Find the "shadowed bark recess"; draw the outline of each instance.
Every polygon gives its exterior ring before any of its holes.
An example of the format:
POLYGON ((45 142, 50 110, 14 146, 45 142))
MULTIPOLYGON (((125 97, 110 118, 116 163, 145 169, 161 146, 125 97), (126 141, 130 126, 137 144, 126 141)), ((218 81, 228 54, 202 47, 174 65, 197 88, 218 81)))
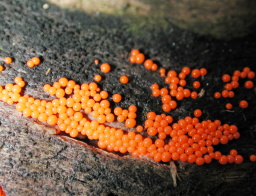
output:
MULTIPOLYGON (((200 166, 176 161, 172 166, 168 164, 156 163, 147 159, 116 155, 99 149, 84 142, 61 135, 54 135, 55 129, 23 116, 15 110, 15 106, 0 102, 0 184, 8 196, 49 195, 143 195, 250 195, 255 194, 256 178, 256 164, 249 161, 249 155, 256 152, 255 110, 256 102, 254 89, 249 91, 241 89, 231 101, 235 103, 242 99, 247 99, 251 106, 245 110, 235 106, 231 113, 224 108, 226 100, 222 99, 218 100, 213 98, 212 93, 223 90, 223 84, 220 78, 224 73, 230 73, 245 66, 249 66, 255 71, 254 65, 256 61, 255 52, 255 35, 228 41, 216 40, 211 37, 201 37, 191 32, 182 30, 170 25, 167 32, 160 29, 155 29, 149 32, 145 31, 145 36, 131 34, 129 30, 121 20, 109 15, 92 16, 76 11, 62 10, 50 4, 49 9, 42 9, 46 1, 12 0, 1 0, 0 5, 0 64, 5 65, 5 70, 0 73, 0 85, 11 84, 16 76, 22 76, 27 83, 24 94, 28 94, 40 99, 50 100, 54 98, 44 92, 42 86, 47 83, 51 84, 61 77, 66 77, 79 83, 92 82, 95 75, 100 73, 99 66, 93 63, 95 59, 112 64, 112 71, 107 74, 102 74, 104 79, 98 85, 103 89, 113 93, 121 93, 125 99, 120 103, 112 103, 112 107, 120 106, 126 108, 130 105, 134 104, 138 106, 138 121, 140 125, 145 119, 145 114, 150 111, 162 112, 160 99, 151 96, 150 84, 157 83, 164 88, 165 84, 158 72, 152 72, 144 69, 142 65, 131 65, 127 60, 131 49, 138 48, 162 67, 179 71, 184 66, 195 68, 207 67, 208 75, 200 80, 205 93, 203 97, 195 100, 188 99, 178 103, 179 107, 170 113, 176 121, 189 115, 193 115, 194 109, 201 108, 204 112, 201 120, 209 119, 213 120, 219 119, 224 123, 237 124, 242 137, 224 146, 218 146, 215 148, 227 154, 229 150, 235 148, 245 159, 243 164, 239 165, 231 164, 221 165, 214 160, 211 164, 200 166), (42 60, 41 64, 33 68, 28 68, 25 63, 34 56, 39 56, 42 60), (126 85, 120 84, 118 80, 121 75, 128 75, 131 81, 126 85), (2 60, 6 56, 14 57, 14 62, 10 65, 4 64, 2 60), (177 187, 172 186, 177 179, 177 187)), ((188 78, 188 84, 192 83, 194 79, 188 78)))

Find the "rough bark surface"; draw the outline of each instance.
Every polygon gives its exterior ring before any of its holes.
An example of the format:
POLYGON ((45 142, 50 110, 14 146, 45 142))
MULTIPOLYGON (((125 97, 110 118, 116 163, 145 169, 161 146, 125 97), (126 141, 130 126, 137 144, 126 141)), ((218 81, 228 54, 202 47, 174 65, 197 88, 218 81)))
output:
POLYGON ((139 37, 130 33, 122 22, 114 17, 105 15, 89 16, 84 13, 62 10, 52 5, 46 10, 42 8, 45 1, 35 1, 1 0, 0 5, 0 57, 13 56, 16 61, 10 65, 5 65, 5 71, 0 73, 0 84, 4 85, 9 82, 13 82, 14 77, 18 75, 23 77, 28 84, 24 93, 43 99, 53 99, 42 90, 43 83, 52 83, 61 77, 73 79, 80 83, 93 81, 93 76, 99 72, 99 67, 93 64, 94 58, 111 64, 113 68, 111 73, 103 75, 105 80, 98 84, 104 89, 114 93, 118 92, 126 96, 124 101, 113 106, 126 106, 137 103, 139 110, 139 124, 144 119, 147 112, 152 110, 161 113, 160 99, 151 97, 149 86, 156 82, 164 86, 163 80, 159 77, 159 73, 152 73, 139 66, 131 66, 128 62, 129 51, 133 48, 138 48, 165 68, 180 70, 184 65, 188 65, 192 68, 199 67, 206 67, 210 74, 201 81, 206 92, 202 98, 181 103, 179 108, 171 113, 175 120, 192 114, 194 109, 200 108, 205 111, 202 119, 221 119, 223 123, 237 124, 241 133, 241 138, 224 147, 220 146, 215 147, 225 153, 234 147, 247 158, 243 164, 239 165, 230 164, 223 166, 215 162, 201 166, 176 162, 178 178, 177 187, 173 186, 175 168, 165 164, 158 164, 146 159, 139 159, 128 156, 123 157, 97 149, 81 141, 72 140, 65 136, 51 135, 56 131, 31 119, 22 117, 20 113, 15 111, 15 107, 0 102, 0 185, 9 196, 44 195, 173 195, 254 195, 256 183, 256 168, 254 163, 248 161, 248 154, 255 154, 256 146, 255 116, 256 102, 254 90, 248 92, 243 90, 233 101, 237 101, 245 97, 250 101, 251 107, 244 111, 237 106, 232 113, 224 110, 225 100, 215 100, 212 96, 213 92, 220 90, 223 85, 219 78, 225 72, 230 73, 245 66, 252 66, 256 63, 255 50, 255 35, 229 41, 216 40, 210 37, 201 37, 189 32, 170 26, 170 32, 162 32, 160 28, 150 32, 145 32, 145 37, 139 37), (40 56, 43 60, 42 64, 32 69, 25 66, 26 61, 35 56, 40 56), (131 82, 125 86, 118 83, 118 76, 124 74, 130 76, 131 82), (44 74, 50 69, 49 75, 44 74))

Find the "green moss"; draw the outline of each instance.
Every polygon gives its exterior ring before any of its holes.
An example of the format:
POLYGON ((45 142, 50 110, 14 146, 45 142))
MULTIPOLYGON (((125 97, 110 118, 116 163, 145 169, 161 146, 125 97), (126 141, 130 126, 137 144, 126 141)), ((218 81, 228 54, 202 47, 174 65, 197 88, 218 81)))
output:
MULTIPOLYGON (((111 15, 116 17, 124 23, 129 31, 135 34, 144 35, 153 28, 156 28, 166 30, 168 26, 173 25, 173 24, 181 28, 190 30, 200 34, 213 36, 219 38, 225 38, 240 37, 250 33, 253 28, 256 24, 256 10, 253 8, 256 7, 256 2, 252 2, 249 0, 229 0, 217 1, 211 0, 207 1, 201 0, 193 0, 189 1, 185 0, 174 0, 170 2, 162 0, 157 1, 151 0, 130 1, 128 0, 116 0, 111 1, 101 0, 97 1, 97 5, 93 0, 70 0, 65 4, 61 3, 60 6, 63 6, 69 9, 78 9, 92 15, 103 14, 111 15)), ((53 0, 48 1, 58 4, 61 1, 53 0)))

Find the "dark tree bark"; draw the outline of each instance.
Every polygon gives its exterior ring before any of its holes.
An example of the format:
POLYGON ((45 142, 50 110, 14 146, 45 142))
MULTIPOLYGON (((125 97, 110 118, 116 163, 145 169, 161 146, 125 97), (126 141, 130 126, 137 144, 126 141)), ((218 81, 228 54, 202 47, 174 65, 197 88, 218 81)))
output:
POLYGON ((94 59, 110 63, 114 69, 108 74, 104 75, 104 81, 99 83, 102 89, 115 93, 119 92, 125 96, 124 101, 113 106, 120 106, 125 108, 132 104, 138 105, 139 113, 138 123, 143 122, 146 113, 153 110, 161 114, 161 103, 159 99, 151 97, 149 86, 154 83, 165 84, 158 72, 154 73, 128 63, 127 59, 132 48, 138 48, 165 68, 180 70, 184 65, 188 65, 192 68, 199 66, 208 68, 209 75, 203 79, 205 95, 197 100, 190 100, 181 104, 179 108, 171 113, 175 120, 192 114, 194 109, 200 108, 205 110, 204 119, 221 119, 223 123, 237 124, 242 137, 226 146, 216 147, 225 154, 234 147, 246 158, 243 164, 239 165, 232 164, 220 165, 217 161, 201 166, 179 162, 172 162, 168 164, 156 163, 150 160, 142 158, 134 158, 130 156, 121 156, 101 150, 83 141, 79 141, 62 135, 55 135, 55 129, 39 123, 30 118, 25 118, 11 106, 0 101, 0 185, 9 196, 44 195, 174 195, 255 195, 256 178, 256 165, 248 160, 249 155, 255 153, 255 114, 256 102, 254 91, 241 93, 234 101, 238 101, 246 95, 252 106, 244 112, 237 107, 232 113, 223 109, 224 101, 216 101, 212 96, 213 92, 220 90, 223 84, 219 79, 224 72, 232 73, 236 69, 255 64, 255 35, 228 41, 216 40, 210 37, 202 37, 187 31, 171 26, 169 32, 164 32, 153 27, 149 33, 145 32, 145 36, 132 34, 120 18, 105 15, 93 16, 75 11, 62 10, 52 5, 46 10, 42 8, 45 1, 32 1, 2 0, 0 4, 0 56, 1 60, 6 56, 13 56, 15 61, 10 65, 5 65, 5 70, 0 73, 0 84, 12 83, 15 76, 22 76, 27 83, 24 93, 40 99, 53 99, 43 91, 42 86, 46 83, 53 83, 61 77, 66 77, 81 83, 93 81, 93 76, 99 72, 99 67, 93 63, 94 59), (32 69, 25 66, 26 61, 35 56, 41 56, 42 64, 32 69), (118 83, 119 76, 124 74, 130 76, 131 82, 125 86, 118 83))

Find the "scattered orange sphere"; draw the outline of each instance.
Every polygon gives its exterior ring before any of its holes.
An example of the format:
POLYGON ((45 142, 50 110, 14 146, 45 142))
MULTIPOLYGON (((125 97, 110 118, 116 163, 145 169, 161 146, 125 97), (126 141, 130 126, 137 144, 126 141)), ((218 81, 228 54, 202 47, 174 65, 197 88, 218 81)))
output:
POLYGON ((190 68, 188 67, 183 67, 181 71, 183 71, 181 72, 186 74, 186 75, 190 74, 190 68))
POLYGON ((33 67, 35 66, 34 62, 32 60, 28 60, 30 61, 26 61, 28 62, 26 63, 28 67, 32 68, 33 67))
POLYGON ((105 73, 106 73, 110 72, 111 68, 111 66, 109 64, 105 63, 103 63, 100 67, 101 71, 105 73))
POLYGON ((215 92, 214 95, 214 97, 218 99, 219 98, 221 97, 221 93, 217 92, 215 92))
POLYGON ((134 49, 130 52, 131 56, 134 56, 140 53, 141 52, 137 49, 134 49))
POLYGON ((205 68, 201 68, 200 70, 200 74, 203 76, 205 76, 207 73, 207 69, 205 68))
POLYGON ((242 108, 247 108, 248 106, 248 102, 245 100, 243 100, 239 102, 239 106, 242 108))
POLYGON ((191 92, 191 95, 190 95, 192 99, 196 99, 198 97, 198 93, 196 92, 191 92))
POLYGON ((249 80, 250 81, 246 81, 244 84, 245 88, 248 88, 249 89, 254 87, 254 83, 253 82, 249 80))
POLYGON ((100 75, 95 75, 94 78, 95 81, 98 82, 102 80, 102 76, 100 75))
POLYGON ((231 103, 227 103, 225 107, 227 107, 225 108, 229 110, 233 108, 231 107, 233 107, 231 103))
POLYGON ((137 106, 133 105, 130 105, 128 108, 129 113, 130 112, 135 112, 133 113, 137 112, 137 106))
POLYGON ((12 63, 13 61, 14 60, 10 57, 5 57, 4 60, 5 63, 8 64, 12 63))
POLYGON ((4 66, 2 65, 0 65, 0 72, 2 72, 4 70, 4 66))
POLYGON ((222 77, 222 81, 225 82, 229 82, 231 78, 230 75, 226 74, 225 73, 222 77))
POLYGON ((154 62, 151 68, 152 71, 156 71, 158 69, 158 65, 155 63, 154 62))
POLYGON ((201 85, 199 81, 194 81, 192 85, 194 88, 200 88, 201 85))
POLYGON ((255 76, 255 72, 251 71, 247 74, 247 76, 249 79, 253 79, 255 76))
POLYGON ((95 65, 98 65, 99 64, 99 60, 97 59, 95 59, 94 62, 95 65))
POLYGON ((199 69, 193 69, 191 73, 191 76, 195 78, 201 77, 200 76, 201 74, 199 69))
POLYGON ((237 155, 236 157, 235 155, 235 161, 233 161, 237 164, 241 164, 243 161, 243 157, 241 155, 237 155))
POLYGON ((256 155, 250 155, 250 161, 255 162, 256 160, 256 155))
POLYGON ((127 84, 129 82, 129 78, 126 76, 121 76, 119 79, 120 83, 127 84))
POLYGON ((112 100, 117 103, 121 101, 122 100, 122 96, 119 94, 115 94, 112 96, 112 100))
POLYGON ((153 65, 153 61, 151 59, 147 59, 144 63, 144 66, 145 68, 150 70, 151 69, 153 65))
POLYGON ((194 109, 194 116, 196 117, 200 117, 202 115, 202 111, 200 109, 196 109, 195 111, 194 109))
POLYGON ((34 64, 35 65, 39 65, 41 61, 39 57, 34 57, 31 59, 34 64))
POLYGON ((142 64, 145 60, 145 55, 142 53, 140 53, 136 55, 135 58, 135 62, 138 64, 142 64))

